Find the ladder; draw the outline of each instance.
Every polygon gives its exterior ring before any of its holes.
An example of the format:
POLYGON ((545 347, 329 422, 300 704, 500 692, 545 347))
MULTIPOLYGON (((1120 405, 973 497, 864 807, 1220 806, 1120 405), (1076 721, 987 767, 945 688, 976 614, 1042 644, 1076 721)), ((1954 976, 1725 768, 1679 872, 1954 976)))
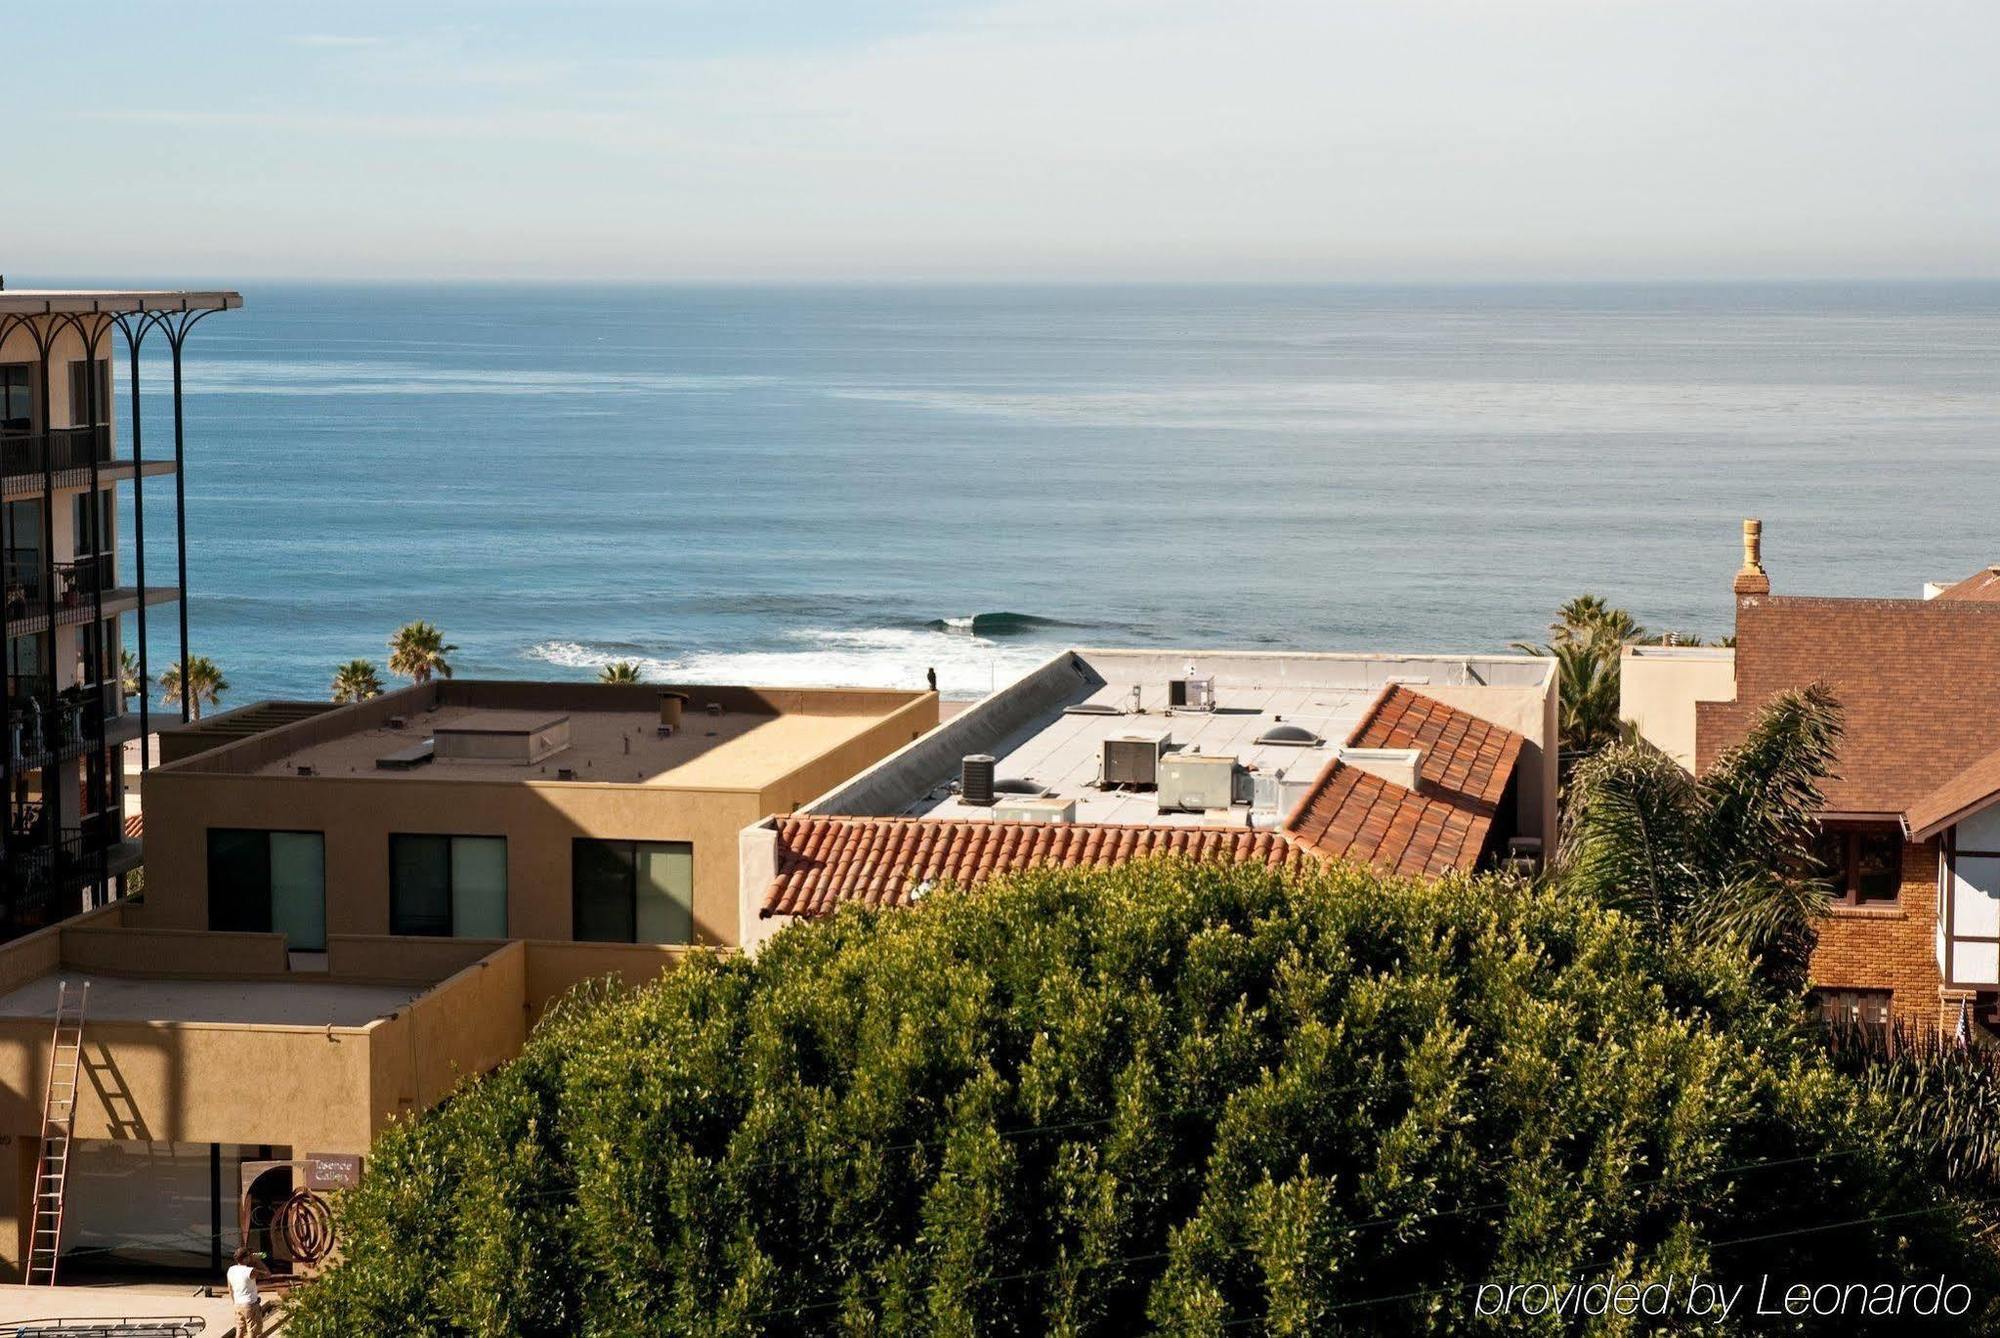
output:
POLYGON ((25 1280, 28 1285, 55 1285, 58 1261, 89 981, 73 991, 67 980, 59 982, 36 1179, 28 1265, 25 1280))

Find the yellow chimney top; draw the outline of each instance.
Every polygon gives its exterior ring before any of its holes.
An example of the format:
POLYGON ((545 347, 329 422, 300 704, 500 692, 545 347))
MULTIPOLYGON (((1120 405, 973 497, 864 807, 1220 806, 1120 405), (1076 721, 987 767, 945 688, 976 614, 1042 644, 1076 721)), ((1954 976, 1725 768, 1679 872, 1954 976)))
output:
POLYGON ((1770 582, 1761 561, 1761 538, 1762 524, 1760 519, 1746 518, 1742 526, 1743 563, 1733 583, 1734 593, 1740 596, 1770 594, 1770 582))

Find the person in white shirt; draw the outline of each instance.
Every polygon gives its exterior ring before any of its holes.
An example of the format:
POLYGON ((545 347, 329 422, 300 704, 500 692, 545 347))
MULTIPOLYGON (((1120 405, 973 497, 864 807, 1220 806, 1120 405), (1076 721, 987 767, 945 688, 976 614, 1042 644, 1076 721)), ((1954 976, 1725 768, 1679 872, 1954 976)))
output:
POLYGON ((227 1280, 236 1315, 236 1338, 263 1338, 263 1310, 258 1284, 259 1277, 268 1277, 269 1273, 259 1262, 260 1256, 246 1244, 236 1251, 233 1263, 226 1272, 227 1280))

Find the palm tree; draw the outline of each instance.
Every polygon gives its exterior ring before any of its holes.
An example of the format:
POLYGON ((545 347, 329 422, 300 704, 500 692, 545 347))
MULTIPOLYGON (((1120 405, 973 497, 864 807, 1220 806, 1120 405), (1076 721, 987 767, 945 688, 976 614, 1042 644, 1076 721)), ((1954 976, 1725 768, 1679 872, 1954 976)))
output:
POLYGON ((129 698, 138 695, 143 691, 138 658, 130 649, 121 647, 120 652, 120 683, 122 694, 129 698))
POLYGON ((418 684, 427 683, 434 676, 450 679, 454 671, 445 656, 459 649, 454 645, 445 643, 441 631, 434 625, 422 619, 405 624, 390 639, 389 670, 418 684))
POLYGON ((377 668, 371 660, 355 659, 338 666, 334 674, 331 685, 333 702, 341 704, 356 703, 381 695, 383 691, 377 668))
POLYGON ((1512 647, 1516 652, 1556 659, 1558 666, 1559 734, 1564 776, 1577 761, 1618 741, 1624 733, 1619 714, 1620 670, 1619 658, 1624 646, 1645 639, 1646 631, 1627 611, 1610 606, 1600 595, 1581 595, 1563 604, 1549 629, 1550 641, 1543 645, 1517 641, 1512 647))
MULTIPOLYGON (((187 694, 192 718, 198 722, 201 718, 204 704, 215 705, 230 686, 215 663, 206 656, 191 656, 187 662, 187 694)), ((182 702, 183 688, 181 665, 175 664, 164 671, 159 678, 163 705, 178 706, 182 702)))
POLYGON ((618 661, 606 665, 601 669, 598 681, 605 684, 636 683, 643 681, 640 666, 634 661, 618 661))
POLYGON ((1612 745, 1575 767, 1553 873, 1559 883, 1639 916, 1662 946, 1684 933, 1697 941, 1734 940, 1759 956, 1762 976, 1780 993, 1798 996, 1806 987, 1808 961, 1829 900, 1813 848, 1823 796, 1819 785, 1831 773, 1842 733, 1842 710, 1824 684, 1781 693, 1763 708, 1745 739, 1697 778, 1643 740, 1612 745))

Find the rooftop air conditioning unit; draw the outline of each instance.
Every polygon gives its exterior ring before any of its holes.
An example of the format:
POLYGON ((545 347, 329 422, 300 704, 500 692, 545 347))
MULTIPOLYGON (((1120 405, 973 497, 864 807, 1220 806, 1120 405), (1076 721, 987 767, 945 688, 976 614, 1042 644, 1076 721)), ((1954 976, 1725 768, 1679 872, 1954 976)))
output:
POLYGON ((1166 756, 1159 763, 1158 804, 1160 811, 1198 812, 1229 809, 1235 802, 1239 787, 1237 779, 1241 769, 1236 759, 1229 755, 1184 753, 1166 756))
POLYGON ((1076 821, 1076 800, 1044 796, 1009 796, 996 800, 993 809, 993 820, 1000 822, 1068 824, 1076 821))
POLYGON ((995 803, 995 774, 996 758, 987 754, 972 754, 963 757, 961 762, 960 801, 967 805, 990 806, 995 803))
POLYGON ((1174 679, 1168 682, 1168 705, 1170 709, 1199 712, 1209 712, 1215 709, 1214 681, 1212 675, 1174 679))
POLYGON ((1160 761, 1171 748, 1170 735, 1159 732, 1134 732, 1105 738, 1103 742, 1100 783, 1104 787, 1152 788, 1158 784, 1160 761))

